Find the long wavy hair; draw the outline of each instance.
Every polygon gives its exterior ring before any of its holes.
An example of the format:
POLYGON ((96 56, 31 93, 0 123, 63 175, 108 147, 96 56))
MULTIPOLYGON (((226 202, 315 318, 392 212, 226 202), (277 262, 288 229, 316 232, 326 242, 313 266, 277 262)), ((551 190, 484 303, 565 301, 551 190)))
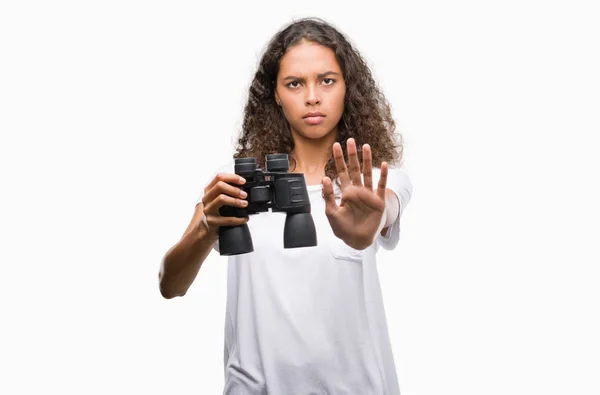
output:
MULTIPOLYGON (((251 157, 256 158, 258 165, 264 168, 266 155, 273 153, 288 153, 290 161, 290 171, 295 170, 295 160, 290 153, 294 149, 294 144, 287 120, 275 100, 274 92, 281 59, 289 48, 304 40, 326 46, 334 52, 341 69, 346 86, 343 114, 338 124, 337 142, 341 144, 345 160, 349 160, 345 143, 351 136, 356 142, 360 162, 362 165, 362 145, 366 143, 370 144, 374 168, 378 166, 384 161, 393 166, 401 161, 403 149, 402 136, 395 134, 395 123, 391 115, 390 105, 375 82, 368 66, 362 57, 345 36, 330 24, 318 18, 304 18, 294 22, 283 28, 273 37, 264 51, 249 89, 248 99, 245 106, 242 128, 236 144, 234 158, 251 157)), ((325 174, 339 186, 333 154, 325 166, 325 174)))

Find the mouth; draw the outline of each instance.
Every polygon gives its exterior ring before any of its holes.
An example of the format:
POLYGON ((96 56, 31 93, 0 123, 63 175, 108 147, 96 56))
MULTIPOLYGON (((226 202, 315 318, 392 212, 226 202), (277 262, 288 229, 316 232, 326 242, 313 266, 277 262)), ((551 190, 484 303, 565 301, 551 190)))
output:
POLYGON ((325 117, 325 115, 319 112, 310 112, 306 114, 305 114, 303 118, 310 118, 321 117, 325 117))
POLYGON ((312 116, 305 116, 304 119, 305 122, 310 125, 317 125, 324 121, 325 116, 323 115, 314 115, 312 116))

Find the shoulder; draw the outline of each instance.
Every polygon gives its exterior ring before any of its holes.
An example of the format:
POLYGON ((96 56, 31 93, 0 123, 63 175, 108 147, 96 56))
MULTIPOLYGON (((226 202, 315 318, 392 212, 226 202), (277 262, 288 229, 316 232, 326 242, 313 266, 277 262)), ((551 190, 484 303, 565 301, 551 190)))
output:
MULTIPOLYGON (((396 183, 400 183, 410 187, 412 190, 412 184, 410 178, 408 174, 404 169, 397 167, 388 166, 388 171, 387 180, 388 184, 390 181, 396 183)), ((373 167, 372 172, 374 182, 379 180, 381 175, 381 168, 373 167)))
POLYGON ((216 164, 216 165, 209 168, 205 164, 205 170, 201 173, 205 174, 205 177, 208 176, 205 181, 208 183, 213 180, 216 175, 221 173, 232 174, 234 173, 234 165, 235 163, 233 158, 229 159, 231 160, 226 160, 216 164))
POLYGON ((231 174, 234 173, 234 166, 235 162, 233 158, 229 159, 231 160, 224 161, 217 165, 212 167, 212 170, 206 168, 209 166, 204 165, 203 171, 201 173, 199 182, 202 184, 199 194, 197 196, 195 203, 196 205, 201 202, 204 195, 204 190, 218 174, 223 173, 227 173, 231 174))
MULTIPOLYGON (((386 183, 386 188, 394 192, 402 201, 403 205, 406 205, 412 196, 413 189, 413 185, 409 176, 405 170, 397 167, 390 167, 388 169, 388 173, 386 183)), ((375 188, 379 181, 381 173, 381 168, 373 168, 373 185, 375 188)))
POLYGON ((222 173, 230 173, 230 174, 234 173, 234 168, 235 162, 233 158, 229 160, 221 163, 215 168, 215 174, 222 173))

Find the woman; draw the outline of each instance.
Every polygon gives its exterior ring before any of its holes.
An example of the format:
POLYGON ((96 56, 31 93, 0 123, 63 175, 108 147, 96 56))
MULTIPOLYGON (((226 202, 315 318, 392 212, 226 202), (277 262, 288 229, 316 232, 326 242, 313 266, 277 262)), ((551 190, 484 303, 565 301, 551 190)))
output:
POLYGON ((392 250, 398 242, 400 213, 410 199, 412 186, 404 171, 387 166, 401 161, 402 145, 394 142, 395 127, 387 101, 377 87, 365 62, 344 36, 330 25, 318 19, 310 18, 292 23, 276 34, 267 47, 251 85, 242 128, 235 157, 254 157, 264 169, 266 154, 288 152, 291 172, 304 173, 319 244, 315 247, 284 249, 282 239, 285 213, 269 212, 246 218, 220 217, 218 210, 223 205, 246 207, 246 196, 238 186, 246 181, 233 173, 233 159, 218 170, 199 196, 194 215, 182 239, 165 255, 159 276, 161 293, 167 298, 184 295, 196 276, 202 263, 213 247, 217 251, 219 226, 249 224, 255 252, 228 257, 228 290, 225 329, 225 394, 361 394, 400 394, 388 332, 375 259, 379 246, 392 250))

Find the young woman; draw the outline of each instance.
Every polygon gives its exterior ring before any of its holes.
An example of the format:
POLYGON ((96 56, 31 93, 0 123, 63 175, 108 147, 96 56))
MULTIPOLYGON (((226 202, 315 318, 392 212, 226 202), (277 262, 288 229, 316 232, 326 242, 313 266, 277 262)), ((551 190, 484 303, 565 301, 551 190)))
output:
POLYGON ((304 173, 319 244, 315 247, 283 249, 284 213, 261 213, 248 218, 220 217, 218 209, 223 205, 247 207, 246 196, 238 186, 246 181, 233 173, 233 159, 217 170, 198 198, 195 213, 181 240, 165 254, 159 277, 161 294, 166 298, 185 295, 211 249, 218 250, 218 230, 220 226, 249 224, 255 252, 228 257, 228 286, 225 325, 225 394, 313 394, 392 395, 400 393, 388 332, 376 264, 376 253, 379 248, 394 249, 398 241, 400 214, 411 198, 412 186, 406 174, 393 164, 401 162, 402 144, 395 140, 395 126, 388 103, 376 85, 366 64, 344 35, 322 20, 310 18, 291 23, 274 36, 263 55, 251 85, 235 158, 252 157, 264 168, 266 154, 288 152, 291 172, 304 173))

